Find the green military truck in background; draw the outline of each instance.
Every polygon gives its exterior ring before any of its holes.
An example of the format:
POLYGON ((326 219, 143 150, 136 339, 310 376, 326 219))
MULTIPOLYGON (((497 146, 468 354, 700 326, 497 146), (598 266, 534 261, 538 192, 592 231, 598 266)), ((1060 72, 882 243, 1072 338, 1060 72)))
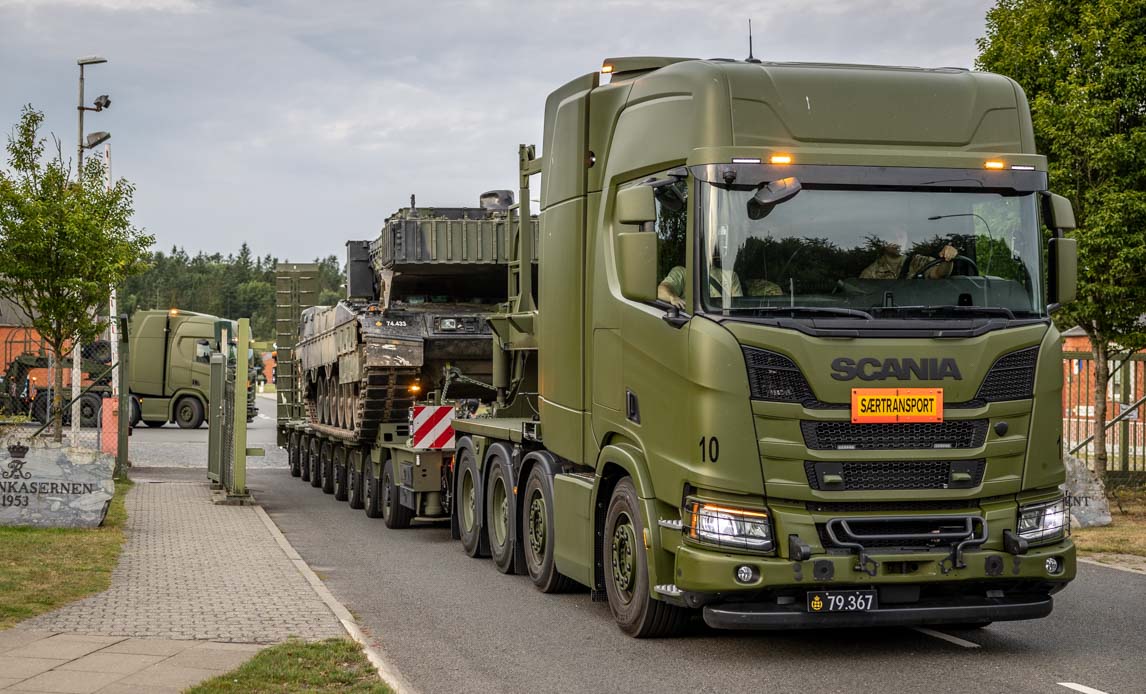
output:
MULTIPOLYGON (((552 92, 545 105, 543 157, 521 147, 519 204, 508 207, 504 302, 486 318, 492 333, 487 388, 477 407, 453 402, 443 387, 421 390, 412 370, 378 386, 414 405, 409 422, 383 421, 366 437, 339 437, 313 422, 313 412, 352 424, 356 413, 332 414, 352 389, 330 371, 300 369, 308 344, 327 343, 325 363, 348 367, 372 349, 394 366, 423 347, 424 334, 402 335, 387 325, 388 304, 363 301, 331 342, 306 332, 306 272, 284 265, 280 277, 279 379, 324 378, 327 385, 280 388, 280 444, 288 448, 292 470, 397 529, 419 519, 446 519, 470 556, 491 556, 500 572, 526 574, 542 592, 582 584, 608 603, 621 629, 638 638, 675 633, 698 614, 711 627, 768 629, 935 624, 975 625, 1046 616, 1077 568, 1062 484, 1060 337, 1049 314, 1075 296, 1075 244, 1061 234, 1075 225, 1070 204, 1047 190, 1046 159, 1036 153, 1026 96, 1012 79, 964 70, 637 57, 616 59, 552 92), (436 405, 453 414, 451 438, 419 444, 416 421, 436 405), (540 233, 530 232, 530 176, 540 174, 540 233)), ((424 263, 468 262, 465 225, 444 220, 417 230, 424 263)), ((377 297, 392 288, 379 273, 377 297)))

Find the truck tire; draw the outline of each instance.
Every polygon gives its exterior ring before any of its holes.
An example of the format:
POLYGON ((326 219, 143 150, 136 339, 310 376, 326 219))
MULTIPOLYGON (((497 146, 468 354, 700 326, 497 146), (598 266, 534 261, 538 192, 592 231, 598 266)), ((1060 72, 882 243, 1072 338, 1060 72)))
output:
POLYGON ((141 406, 138 399, 133 395, 131 395, 129 403, 129 426, 132 428, 138 426, 141 421, 141 406))
POLYGON ((679 633, 689 620, 690 615, 687 610, 653 599, 651 594, 643 535, 644 529, 639 500, 632 480, 626 476, 618 482, 611 496, 606 517, 604 539, 599 560, 604 568, 606 590, 609 606, 619 627, 628 635, 638 638, 655 638, 679 633))
POLYGON ((381 481, 379 486, 382 517, 387 528, 394 529, 405 529, 409 527, 414 515, 414 511, 404 506, 400 502, 399 490, 395 480, 392 460, 388 459, 384 464, 381 481))
POLYGON ((543 593, 556 593, 568 591, 575 585, 573 580, 557 572, 553 556, 555 532, 552 479, 540 465, 535 465, 528 475, 521 506, 522 541, 527 572, 535 586, 543 593))
POLYGON ((320 450, 320 460, 322 468, 321 476, 322 480, 321 487, 322 491, 327 494, 333 494, 334 490, 333 448, 332 442, 324 442, 320 450))
POLYGON ((81 396, 80 403, 80 422, 82 427, 95 427, 99 426, 102 412, 102 403, 103 399, 98 394, 89 392, 81 396))
POLYGON ((374 475, 373 466, 369 461, 365 461, 363 469, 363 478, 362 483, 364 499, 363 500, 363 509, 367 517, 372 518, 382 518, 380 479, 374 475))
POLYGON ((48 405, 47 394, 45 391, 39 391, 33 400, 31 407, 31 414, 33 419, 41 424, 46 424, 49 418, 48 413, 49 409, 48 405))
POLYGON ((489 474, 486 487, 485 507, 485 526, 487 530, 491 558, 499 572, 508 574, 514 571, 515 536, 513 523, 517 516, 513 491, 512 475, 507 462, 501 455, 495 454, 488 459, 489 474))
POLYGON ((333 483, 332 482, 334 498, 339 501, 346 501, 348 497, 347 480, 347 455, 346 448, 340 443, 335 445, 332 453, 333 483))
POLYGON ((289 437, 288 444, 288 462, 290 473, 292 477, 299 477, 301 473, 299 443, 299 434, 296 432, 292 432, 289 437))
POLYGON ((457 513, 462 545, 466 553, 471 557, 479 557, 488 556, 488 541, 485 537, 485 531, 481 523, 479 500, 482 494, 481 478, 471 449, 467 447, 462 449, 458 457, 457 478, 457 513))
POLYGON ((347 499, 348 504, 351 509, 360 510, 364 507, 363 492, 363 456, 361 450, 355 449, 349 452, 347 459, 347 486, 348 490, 347 499))
POLYGON ((197 398, 193 396, 185 396, 176 403, 175 412, 175 420, 179 427, 183 429, 197 429, 204 423, 204 408, 202 402, 197 398))
POLYGON ((309 457, 310 465, 310 478, 309 482, 312 487, 319 488, 322 486, 322 470, 321 449, 322 441, 316 438, 311 440, 309 457))
POLYGON ((310 465, 310 437, 305 435, 301 435, 299 443, 299 455, 300 477, 302 481, 309 482, 311 470, 310 465))
POLYGON ((168 422, 160 420, 144 420, 144 424, 151 428, 160 428, 164 426, 168 422))

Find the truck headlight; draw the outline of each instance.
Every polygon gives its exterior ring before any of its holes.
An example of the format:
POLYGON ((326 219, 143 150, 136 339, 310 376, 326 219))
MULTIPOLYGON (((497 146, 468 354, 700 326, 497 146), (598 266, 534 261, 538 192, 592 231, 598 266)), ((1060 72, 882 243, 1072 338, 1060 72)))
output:
POLYGON ((687 537, 698 542, 722 547, 762 552, 772 551, 773 547, 772 529, 767 511, 734 508, 688 498, 685 504, 683 530, 687 537))
POLYGON ((444 318, 440 320, 439 329, 443 331, 456 331, 458 328, 458 323, 457 319, 451 318, 444 318))
POLYGON ((1019 506, 1018 529, 1019 536, 1027 540, 1032 544, 1042 544, 1060 539, 1064 536, 1069 523, 1068 516, 1068 508, 1065 498, 1061 497, 1055 501, 1019 506))

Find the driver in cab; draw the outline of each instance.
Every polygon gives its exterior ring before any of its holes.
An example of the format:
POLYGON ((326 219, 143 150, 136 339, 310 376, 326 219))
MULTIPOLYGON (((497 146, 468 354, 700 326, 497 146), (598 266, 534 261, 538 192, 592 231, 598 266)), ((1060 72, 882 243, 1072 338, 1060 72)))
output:
MULTIPOLYGON (((873 279, 890 280, 911 278, 937 259, 913 253, 903 255, 903 249, 909 245, 906 231, 900 228, 896 233, 894 239, 884 244, 881 255, 860 273, 860 279, 873 279)), ((931 279, 943 279, 949 276, 952 271, 954 258, 959 254, 957 249, 949 244, 941 248, 939 262, 932 266, 924 273, 924 277, 931 279)))

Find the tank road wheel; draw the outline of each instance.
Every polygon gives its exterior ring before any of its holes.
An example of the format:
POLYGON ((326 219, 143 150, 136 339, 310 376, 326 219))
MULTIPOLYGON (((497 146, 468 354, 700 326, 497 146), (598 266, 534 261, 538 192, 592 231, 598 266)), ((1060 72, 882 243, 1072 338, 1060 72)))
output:
POLYGON ((322 440, 315 438, 311 441, 309 458, 310 466, 310 477, 309 481, 311 486, 317 488, 322 487, 322 467, 321 454, 322 440))
POLYGON ((540 465, 535 465, 530 471, 525 488, 521 522, 523 547, 527 571, 535 586, 544 593, 554 593, 568 591, 573 585, 573 581, 556 570, 553 554, 554 550, 554 529, 552 480, 540 465))
POLYGON ((311 476, 310 447, 311 437, 301 434, 299 442, 299 451, 298 455, 300 470, 300 476, 302 481, 309 482, 311 476))
POLYGON ((297 432, 291 432, 288 443, 288 461, 291 477, 299 477, 301 474, 299 442, 300 436, 297 432))
POLYGON ((638 638, 667 636, 678 632, 688 620, 689 614, 686 610, 651 598, 646 553, 643 538, 644 528, 637 494, 631 479, 626 477, 618 482, 612 494, 607 511, 601 561, 604 567, 606 590, 610 608, 619 626, 625 633, 638 638))
POLYGON ((363 453, 357 449, 352 449, 347 456, 347 499, 350 509, 362 509, 364 504, 362 479, 363 469, 363 453))
POLYGON ((347 480, 347 455, 346 448, 340 443, 335 445, 332 453, 333 483, 333 493, 336 500, 341 501, 346 501, 348 497, 347 480))
POLYGON ((488 543, 484 535, 484 529, 481 525, 478 507, 482 492, 481 478, 472 451, 468 448, 463 448, 459 457, 457 478, 458 520, 462 544, 465 551, 471 557, 488 556, 488 543))
POLYGON ((175 420, 179 427, 183 429, 196 429, 200 427, 204 421, 204 408, 202 402, 197 398, 193 396, 185 396, 177 402, 175 412, 175 420))
POLYGON ((400 504, 399 490, 395 480, 392 460, 388 459, 384 465, 380 485, 382 517, 387 528, 394 529, 404 529, 409 527, 414 515, 414 511, 400 504))
POLYGON ((332 425, 342 428, 343 426, 341 414, 341 387, 337 382, 337 380, 332 378, 329 386, 329 390, 331 395, 331 415, 332 425))
POLYGON ((335 444, 326 441, 321 448, 322 480, 321 488, 323 492, 331 495, 334 491, 333 449, 335 444))
POLYGON ((367 460, 364 464, 362 485, 363 489, 364 513, 370 518, 377 518, 382 517, 380 480, 374 473, 372 461, 367 460))
POLYGON ((485 526, 488 532, 490 553, 495 565, 500 572, 509 574, 513 571, 513 562, 515 549, 512 523, 515 518, 512 477, 508 464, 502 456, 494 455, 489 460, 490 468, 485 501, 486 521, 485 526))
POLYGON ((349 401, 348 422, 348 428, 352 430, 357 429, 357 412, 359 393, 359 383, 348 384, 349 401))

